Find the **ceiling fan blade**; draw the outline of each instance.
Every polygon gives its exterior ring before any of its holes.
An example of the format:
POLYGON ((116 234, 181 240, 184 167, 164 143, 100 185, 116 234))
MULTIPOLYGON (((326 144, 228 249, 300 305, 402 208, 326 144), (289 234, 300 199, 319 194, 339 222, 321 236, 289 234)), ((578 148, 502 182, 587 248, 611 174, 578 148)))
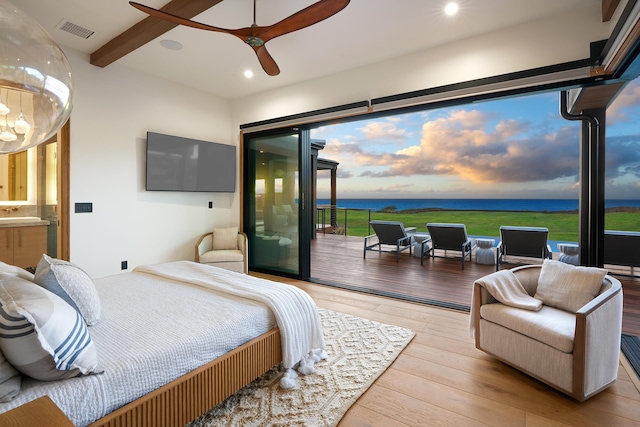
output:
POLYGON ((154 17, 168 21, 178 25, 188 26, 194 28, 217 32, 227 33, 240 38, 246 42, 246 38, 252 35, 250 27, 238 29, 229 29, 221 28, 194 21, 166 12, 156 9, 131 1, 128 3, 137 9, 154 17))
POLYGON ((280 69, 273 58, 269 53, 264 45, 260 46, 252 46, 264 71, 269 75, 272 76, 278 75, 280 73, 280 69))
POLYGON ((253 32, 265 42, 276 37, 302 29, 315 24, 332 16, 344 9, 350 2, 350 0, 321 0, 313 4, 282 20, 272 25, 260 28, 263 31, 253 32))

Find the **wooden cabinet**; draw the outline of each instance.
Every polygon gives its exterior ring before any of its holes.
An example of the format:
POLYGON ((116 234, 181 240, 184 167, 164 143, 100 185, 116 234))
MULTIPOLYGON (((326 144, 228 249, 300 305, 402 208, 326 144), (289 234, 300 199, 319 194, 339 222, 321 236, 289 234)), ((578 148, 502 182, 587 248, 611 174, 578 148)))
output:
POLYGON ((43 255, 47 250, 47 225, 39 225, 37 226, 4 227, 0 228, 0 261, 23 268, 31 267, 35 267, 43 255))

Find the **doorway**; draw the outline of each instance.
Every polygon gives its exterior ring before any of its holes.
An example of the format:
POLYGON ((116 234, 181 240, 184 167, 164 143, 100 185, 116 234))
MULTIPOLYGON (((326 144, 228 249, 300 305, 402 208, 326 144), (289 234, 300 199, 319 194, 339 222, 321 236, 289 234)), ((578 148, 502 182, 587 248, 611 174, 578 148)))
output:
POLYGON ((243 138, 243 164, 245 168, 243 178, 243 228, 249 240, 249 269, 263 272, 304 279, 309 278, 310 225, 312 220, 308 217, 313 210, 304 203, 309 199, 311 185, 309 147, 309 131, 298 128, 291 128, 246 134, 243 138))

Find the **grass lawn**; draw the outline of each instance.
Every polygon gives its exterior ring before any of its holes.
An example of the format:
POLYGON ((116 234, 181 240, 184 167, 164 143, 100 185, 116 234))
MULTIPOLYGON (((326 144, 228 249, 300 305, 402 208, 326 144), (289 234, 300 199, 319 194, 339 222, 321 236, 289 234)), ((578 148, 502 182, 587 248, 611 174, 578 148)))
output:
MULTIPOLYGON (((401 221, 405 227, 416 227, 418 232, 427 232, 426 226, 427 222, 461 223, 465 224, 468 234, 479 236, 499 236, 499 226, 521 226, 544 227, 549 228, 549 240, 573 242, 578 242, 579 218, 578 213, 520 212, 490 211, 461 211, 427 210, 416 212, 369 212, 365 210, 337 209, 337 221, 339 226, 347 225, 347 235, 364 237, 370 233, 368 226, 369 219, 401 221)), ((640 231, 640 213, 634 212, 610 212, 605 214, 605 229, 610 230, 640 231)))

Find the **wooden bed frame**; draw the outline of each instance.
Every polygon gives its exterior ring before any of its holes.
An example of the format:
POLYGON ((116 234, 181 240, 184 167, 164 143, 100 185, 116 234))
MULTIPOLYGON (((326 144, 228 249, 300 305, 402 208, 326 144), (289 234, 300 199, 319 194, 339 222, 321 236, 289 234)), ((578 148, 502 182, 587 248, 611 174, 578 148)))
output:
POLYGON ((118 409, 93 423, 88 427, 166 427, 183 426, 192 421, 263 374, 282 361, 280 332, 277 327, 210 362, 142 397, 118 409))

